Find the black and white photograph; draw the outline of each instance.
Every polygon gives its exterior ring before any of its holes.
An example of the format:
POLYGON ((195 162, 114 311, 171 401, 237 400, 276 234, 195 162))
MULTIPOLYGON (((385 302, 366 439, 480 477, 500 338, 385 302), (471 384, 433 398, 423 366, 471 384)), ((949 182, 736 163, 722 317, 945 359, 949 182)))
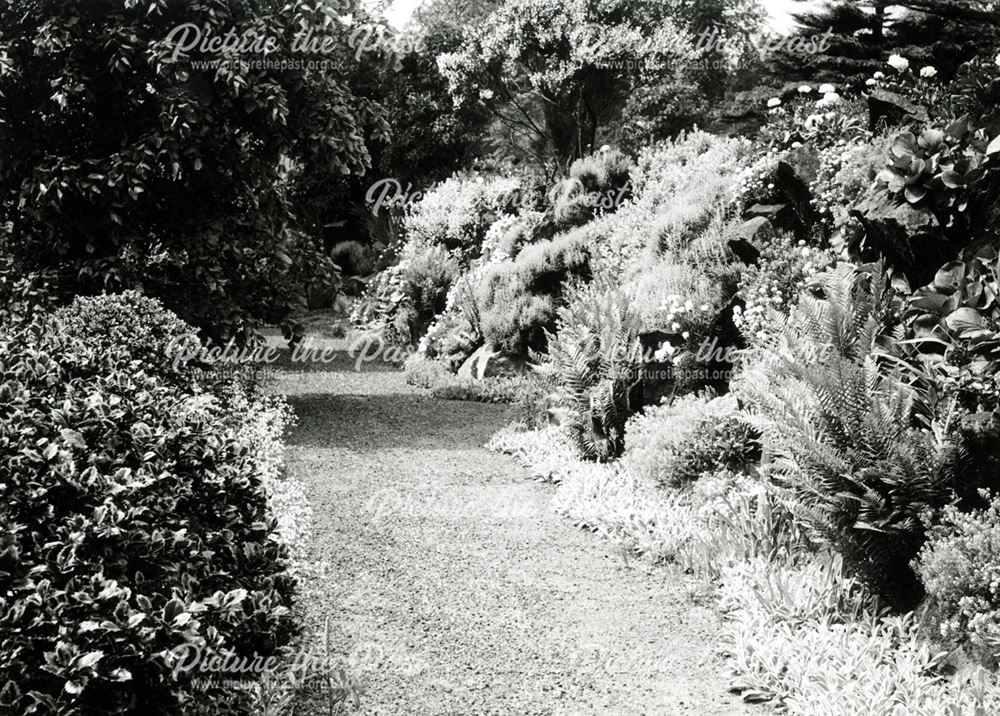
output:
POLYGON ((0 716, 1000 716, 1000 1, 961 0, 0 0, 0 716))

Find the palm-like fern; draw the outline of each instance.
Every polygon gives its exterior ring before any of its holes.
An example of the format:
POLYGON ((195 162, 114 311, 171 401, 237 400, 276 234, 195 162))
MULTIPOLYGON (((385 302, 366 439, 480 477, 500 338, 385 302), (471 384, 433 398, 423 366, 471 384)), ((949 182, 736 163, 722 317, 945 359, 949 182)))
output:
POLYGON ((636 390, 640 382, 642 349, 639 339, 641 318, 624 291, 597 281, 591 285, 570 290, 568 305, 560 310, 557 333, 548 337, 550 367, 557 377, 562 405, 566 410, 565 424, 586 456, 599 460, 607 460, 620 454, 624 446, 624 429, 627 418, 638 408, 636 390))
POLYGON ((951 439, 949 404, 933 402, 931 393, 922 389, 919 379, 898 360, 894 346, 901 334, 891 328, 894 311, 881 265, 859 269, 846 263, 821 276, 823 298, 805 294, 779 331, 745 357, 747 367, 737 387, 772 458, 772 467, 803 504, 806 522, 838 548, 883 594, 900 604, 919 595, 919 586, 909 566, 924 537, 919 513, 949 500, 957 447, 951 439))

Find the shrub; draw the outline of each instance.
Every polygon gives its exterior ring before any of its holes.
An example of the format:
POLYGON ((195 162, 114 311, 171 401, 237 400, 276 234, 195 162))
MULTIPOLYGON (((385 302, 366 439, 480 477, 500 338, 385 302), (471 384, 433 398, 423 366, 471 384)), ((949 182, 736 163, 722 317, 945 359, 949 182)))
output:
POLYGON ((590 259, 589 248, 583 236, 576 230, 553 239, 526 246, 512 263, 506 262, 490 267, 481 281, 477 294, 481 315, 481 327, 484 338, 494 346, 511 355, 526 355, 531 350, 542 350, 546 344, 546 332, 554 327, 564 283, 573 278, 590 278, 590 259))
POLYGON ((415 247, 402 264, 403 274, 403 291, 413 309, 410 331, 411 339, 421 335, 434 316, 445 309, 448 292, 458 273, 458 264, 445 249, 438 246, 415 247))
POLYGON ((481 344, 482 340, 477 331, 463 314, 452 312, 441 313, 431 325, 419 346, 420 353, 429 359, 442 361, 451 372, 456 372, 465 360, 470 357, 481 344))
POLYGON ((747 356, 737 392, 746 402, 766 451, 773 456, 775 472, 807 508, 801 519, 844 554, 847 563, 896 605, 911 605, 921 590, 909 564, 922 543, 924 531, 919 518, 924 509, 943 505, 951 496, 956 451, 947 400, 937 405, 931 393, 914 386, 912 378, 896 369, 891 354, 894 307, 880 265, 863 270, 845 264, 820 277, 824 298, 804 295, 777 335, 764 340, 747 356))
MULTIPOLYGON (((331 268, 319 242, 295 229, 300 219, 299 190, 310 181, 328 185, 333 177, 364 174, 372 165, 365 138, 388 130, 381 107, 320 72, 290 71, 284 66, 298 55, 285 41, 275 41, 272 56, 282 56, 282 67, 231 66, 222 72, 171 55, 169 35, 181 20, 173 11, 134 12, 133 5, 94 3, 56 9, 19 0, 0 5, 0 42, 2 57, 0 124, 6 128, 0 138, 0 222, 16 226, 11 244, 23 272, 51 269, 70 294, 139 287, 214 337, 246 336, 257 320, 282 320, 301 302, 303 272, 331 268), (14 130, 30 123, 32 132, 14 130)), ((248 5, 184 6, 184 18, 207 34, 256 33, 265 22, 277 38, 288 38, 306 24, 331 41, 338 35, 322 10, 266 0, 248 5)))
POLYGON ((411 207, 404 221, 404 230, 408 242, 420 242, 430 245, 437 245, 454 252, 466 261, 480 255, 482 242, 489 227, 504 214, 513 213, 513 200, 517 198, 520 190, 519 184, 515 179, 475 176, 449 178, 426 192, 420 201, 411 207))
MULTIPOLYGON (((43 319, 0 335, 0 499, 2 503, 0 618, 0 681, 4 681, 0 710, 22 713, 172 712, 198 708, 238 709, 245 692, 214 680, 195 682, 196 672, 172 672, 180 647, 250 658, 275 654, 296 631, 289 609, 293 585, 285 570, 286 550, 275 538, 262 481, 262 454, 250 448, 240 433, 241 416, 228 411, 216 397, 167 385, 151 371, 138 370, 133 347, 149 350, 182 325, 167 319, 152 335, 130 334, 124 346, 63 331, 55 319, 43 319)), ((157 306, 133 296, 91 299, 69 310, 78 325, 126 326, 128 299, 140 310, 136 325, 156 323, 157 306)))
POLYGON ((333 247, 331 257, 343 275, 361 277, 370 275, 374 268, 374 258, 370 249, 368 249, 359 242, 354 240, 340 242, 333 247))
POLYGON ((995 411, 1000 403, 1000 303, 997 299, 997 292, 1000 288, 1000 270, 997 250, 989 245, 965 261, 952 261, 939 268, 932 282, 916 290, 908 299, 909 305, 905 315, 909 338, 916 358, 934 368, 943 386, 961 396, 971 410, 995 411))
POLYGON ((1000 146, 997 126, 973 127, 967 117, 945 126, 928 126, 918 135, 906 130, 893 138, 885 165, 870 196, 853 211, 863 227, 850 239, 849 248, 860 256, 881 255, 894 267, 903 272, 913 285, 925 284, 940 265, 955 258, 967 246, 995 240, 1000 228, 1000 214, 996 209, 1000 188, 1000 177, 996 170, 996 153, 1000 146))
POLYGON ((614 212, 630 195, 628 184, 632 161, 618 150, 604 150, 595 154, 578 159, 571 165, 568 178, 558 185, 554 194, 553 213, 559 228, 568 228, 585 224, 600 212, 614 212))
POLYGON ((187 365, 190 359, 182 349, 200 345, 197 335, 190 327, 156 300, 146 297, 135 291, 127 291, 120 294, 78 298, 71 304, 54 313, 61 332, 87 342, 94 349, 96 357, 107 356, 109 369, 124 356, 138 368, 158 377, 173 382, 188 380, 187 365))
POLYGON ((966 646, 979 657, 995 666, 1000 659, 1000 499, 994 497, 987 508, 963 515, 955 506, 946 508, 939 524, 932 529, 915 563, 915 568, 926 588, 933 621, 938 626, 939 636, 949 644, 966 646))
POLYGON ((849 211, 872 187, 879 173, 884 167, 889 141, 884 135, 868 139, 860 139, 831 146, 820 153, 820 164, 817 178, 809 185, 815 199, 817 212, 836 229, 842 227, 850 220, 849 211))
POLYGON ((626 426, 624 466, 632 474, 660 485, 677 487, 696 480, 704 474, 727 470, 739 471, 751 468, 760 457, 758 438, 741 417, 734 397, 711 398, 691 397, 677 400, 672 404, 649 408, 630 419, 626 426))

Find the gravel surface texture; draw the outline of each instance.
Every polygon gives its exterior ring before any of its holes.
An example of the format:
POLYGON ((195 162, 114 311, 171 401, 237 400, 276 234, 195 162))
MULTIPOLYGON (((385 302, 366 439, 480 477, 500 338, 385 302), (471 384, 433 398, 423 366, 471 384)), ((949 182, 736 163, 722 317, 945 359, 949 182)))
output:
POLYGON ((666 570, 649 571, 633 562, 628 566, 619 550, 550 513, 551 486, 535 482, 511 458, 484 450, 483 445, 505 422, 502 407, 433 399, 406 385, 402 373, 377 363, 357 372, 347 355, 332 363, 278 370, 278 388, 288 395, 299 420, 289 439, 288 467, 305 484, 314 512, 311 548, 313 568, 302 589, 309 631, 319 636, 328 622, 333 648, 347 657, 363 687, 361 714, 503 714, 718 715, 764 713, 726 692, 725 667, 717 655, 719 622, 711 607, 693 604, 683 578, 666 570))

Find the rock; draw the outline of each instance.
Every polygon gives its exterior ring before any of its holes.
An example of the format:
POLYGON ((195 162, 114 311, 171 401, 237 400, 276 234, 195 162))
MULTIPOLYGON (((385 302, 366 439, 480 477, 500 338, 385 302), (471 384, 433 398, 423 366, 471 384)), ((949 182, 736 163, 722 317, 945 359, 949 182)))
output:
POLYGON ((777 216, 787 208, 787 204, 758 204, 753 205, 746 210, 745 215, 748 217, 766 217, 770 219, 777 216))
POLYGON ((901 95, 887 90, 878 89, 873 91, 868 97, 869 119, 869 127, 870 131, 876 131, 883 120, 891 126, 900 124, 907 119, 923 122, 930 121, 926 108, 911 102, 901 95))
POLYGON ((508 356, 488 345, 479 348, 462 364, 458 371, 459 378, 479 380, 484 378, 499 377, 508 377, 526 374, 530 369, 525 360, 519 358, 508 356))
POLYGON ((745 222, 738 230, 738 239, 728 241, 730 248, 745 265, 755 265, 760 255, 760 251, 758 247, 774 236, 775 232, 774 226, 768 217, 758 216, 745 222))

